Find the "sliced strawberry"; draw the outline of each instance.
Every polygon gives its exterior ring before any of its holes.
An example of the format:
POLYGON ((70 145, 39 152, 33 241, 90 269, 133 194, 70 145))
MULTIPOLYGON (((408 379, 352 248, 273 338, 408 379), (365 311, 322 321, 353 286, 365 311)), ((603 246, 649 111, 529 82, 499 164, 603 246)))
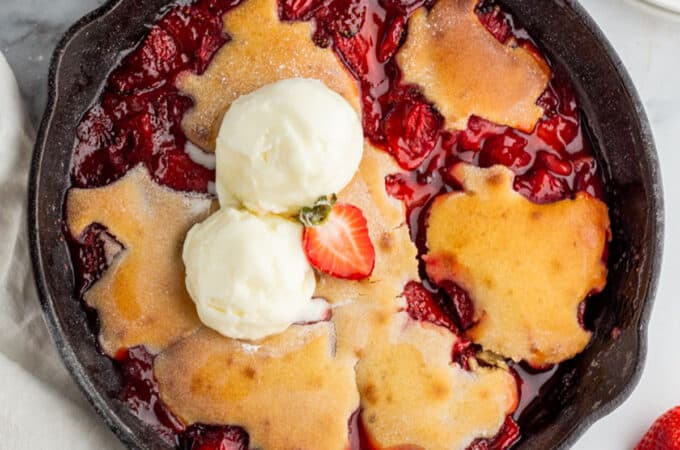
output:
POLYGON ((367 221, 359 208, 350 204, 337 203, 333 205, 328 217, 317 225, 307 226, 303 234, 303 247, 309 261, 316 270, 338 278, 357 280, 367 278, 372 273, 375 262, 375 251, 368 233, 367 221))
POLYGON ((680 405, 670 410, 655 421, 635 449, 636 450, 680 450, 680 405))

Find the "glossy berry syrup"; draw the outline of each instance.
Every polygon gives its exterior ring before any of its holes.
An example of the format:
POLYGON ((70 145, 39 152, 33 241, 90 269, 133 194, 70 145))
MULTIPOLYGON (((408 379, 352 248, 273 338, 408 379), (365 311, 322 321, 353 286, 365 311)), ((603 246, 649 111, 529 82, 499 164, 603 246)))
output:
MULTIPOLYGON (((462 161, 485 167, 501 163, 516 172, 515 189, 534 202, 549 202, 567 198, 582 190, 602 198, 603 186, 573 90, 558 69, 538 102, 546 112, 531 134, 472 117, 465 130, 443 130, 443 118, 418 87, 404 84, 394 56, 405 40, 408 18, 419 6, 431 7, 434 0, 279 0, 279 15, 283 21, 315 21, 314 43, 332 48, 360 85, 364 133, 375 146, 392 154, 406 173, 385 178, 389 194, 405 203, 412 235, 422 256, 424 249, 424 214, 435 195, 460 188, 447 174, 454 163, 462 161)), ((178 190, 206 192, 216 174, 192 161, 185 150, 188 141, 181 128, 182 117, 194 103, 175 88, 175 77, 187 70, 199 74, 205 71, 216 51, 230 39, 223 31, 222 16, 243 0, 197 0, 177 2, 164 11, 142 42, 123 57, 107 79, 98 102, 84 116, 78 128, 72 167, 73 187, 98 187, 116 180, 137 164, 145 164, 155 181, 178 190)), ((161 401, 153 374, 153 356, 142 347, 124 350, 115 358, 124 382, 119 396, 140 417, 181 450, 247 450, 248 433, 237 427, 196 424, 185 428, 161 401)), ((458 334, 472 325, 474 307, 466 292, 453 283, 435 286, 421 269, 423 281, 406 285, 407 311, 414 319, 431 321, 458 334)), ((69 242, 77 276, 77 288, 80 295, 108 268, 104 239, 112 239, 101 226, 92 225, 79 240, 69 242)), ((503 44, 512 40, 540 57, 540 53, 526 32, 492 2, 482 1, 476 10, 480 21, 503 44)), ((509 417, 496 437, 473 441, 470 450, 500 450, 510 448, 521 436, 516 422, 509 417)), ((522 394, 516 418, 553 371, 545 372, 515 367, 522 394)), ((377 450, 366 434, 359 411, 348 421, 350 450, 377 450)), ((462 337, 452 352, 453 360, 467 368, 469 359, 478 349, 462 337)), ((96 314, 90 314, 97 333, 96 314)))
POLYGON ((153 374, 153 364, 154 356, 143 347, 136 347, 119 351, 114 361, 120 370, 123 382, 119 396, 137 417, 153 427, 159 434, 169 441, 174 441, 175 435, 184 431, 184 426, 170 411, 160 399, 158 387, 153 374))
POLYGON ((185 150, 187 139, 181 128, 181 121, 185 112, 193 106, 192 99, 179 93, 175 85, 177 75, 187 70, 200 75, 206 68, 216 52, 230 37, 223 32, 222 15, 239 4, 241 0, 199 0, 190 5, 183 2, 165 12, 151 28, 147 37, 119 63, 107 79, 99 102, 86 113, 77 129, 77 137, 72 166, 72 184, 77 187, 93 187, 105 185, 119 178, 135 165, 143 162, 156 182, 178 190, 207 192, 209 183, 214 180, 214 172, 193 162, 185 150))

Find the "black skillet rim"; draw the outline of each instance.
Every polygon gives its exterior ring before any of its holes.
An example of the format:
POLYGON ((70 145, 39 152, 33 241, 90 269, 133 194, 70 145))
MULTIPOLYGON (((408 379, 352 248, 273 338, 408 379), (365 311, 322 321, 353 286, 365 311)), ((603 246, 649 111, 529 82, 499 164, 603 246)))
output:
MULTIPOLYGON (((126 446, 136 449, 145 449, 145 445, 109 406, 106 400, 94 387, 86 369, 79 361, 70 343, 65 340, 63 328, 56 315, 52 299, 48 291, 44 265, 39 244, 39 227, 37 217, 39 186, 42 159, 49 127, 55 111, 61 63, 69 43, 84 28, 128 0, 110 0, 103 5, 84 16, 69 28, 56 47, 50 63, 48 86, 48 100, 36 140, 29 175, 28 204, 28 229, 32 264, 42 310, 51 336, 66 367, 100 417, 126 446)), ((567 0, 563 3, 571 9, 600 44, 612 63, 635 109, 645 154, 644 166, 645 176, 650 182, 653 194, 649 198, 654 214, 650 224, 655 241, 650 247, 652 254, 650 265, 651 277, 643 294, 644 302, 638 326, 639 347, 634 370, 625 387, 619 393, 602 404, 598 410, 585 417, 558 444, 561 449, 568 449, 594 423, 617 408, 632 392, 638 383, 644 367, 647 342, 647 326, 651 313, 658 284, 662 259, 664 229, 663 198, 660 169, 652 132, 644 107, 629 75, 614 49, 594 21, 576 0, 567 0)))

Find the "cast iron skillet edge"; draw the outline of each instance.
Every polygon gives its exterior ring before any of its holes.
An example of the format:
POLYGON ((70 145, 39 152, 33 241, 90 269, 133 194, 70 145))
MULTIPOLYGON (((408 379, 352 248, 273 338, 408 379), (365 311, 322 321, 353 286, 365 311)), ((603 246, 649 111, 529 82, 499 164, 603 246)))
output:
MULTIPOLYGON (((109 397, 95 386, 86 366, 78 358, 72 342, 65 338, 66 334, 57 314, 53 298, 48 287, 46 272, 55 268, 47 267, 40 248, 38 213, 41 167, 46 144, 45 139, 54 117, 56 105, 59 100, 59 77, 62 72, 62 60, 69 44, 85 28, 113 11, 127 0, 111 0, 101 7, 88 14, 71 27, 57 46, 50 65, 48 102, 38 134, 30 171, 29 186, 29 218, 28 222, 31 257, 42 309, 51 335, 66 366, 94 408, 125 445, 133 449, 168 448, 160 442, 150 442, 131 429, 126 421, 111 406, 109 397)), ((626 89, 627 100, 635 110, 640 128, 638 132, 644 142, 643 174, 651 185, 652 193, 646 196, 651 213, 647 215, 647 228, 656 240, 642 265, 650 276, 642 281, 641 292, 638 297, 644 299, 638 326, 638 343, 634 369, 624 388, 605 402, 596 410, 576 423, 562 439, 554 442, 555 447, 566 450, 597 420, 612 411, 628 397, 639 381, 644 366, 647 338, 647 327, 658 282, 662 257, 663 237, 663 203, 660 171, 652 135, 645 111, 630 78, 612 47, 594 22, 575 0, 553 0, 557 3, 566 4, 591 33, 615 66, 616 71, 626 89)), ((516 10, 513 6, 522 0, 507 0, 500 2, 510 5, 510 10, 516 10)))
POLYGON ((77 357, 71 343, 64 339, 64 331, 54 308, 54 302, 48 289, 45 277, 45 270, 39 245, 39 227, 37 217, 39 182, 45 137, 53 116, 58 97, 59 71, 64 52, 70 41, 91 23, 113 11, 123 0, 109 0, 101 6, 85 15, 68 29, 57 45, 51 59, 48 77, 48 96, 44 114, 36 138, 36 144, 30 165, 28 189, 28 228, 32 266, 41 306, 49 333, 57 348, 64 364, 89 402, 106 424, 126 446, 132 449, 143 449, 144 445, 121 418, 110 408, 103 394, 95 388, 86 369, 77 357))

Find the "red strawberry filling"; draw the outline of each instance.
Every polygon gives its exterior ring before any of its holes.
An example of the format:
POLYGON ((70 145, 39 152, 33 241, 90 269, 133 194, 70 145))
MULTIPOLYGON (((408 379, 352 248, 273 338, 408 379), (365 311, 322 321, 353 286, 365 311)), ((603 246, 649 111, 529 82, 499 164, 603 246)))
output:
POLYGON ((495 437, 486 439, 478 439, 473 442, 467 450, 500 450, 509 448, 520 439, 520 429, 516 422, 511 417, 507 417, 499 432, 495 437))
POLYGON ((248 450, 249 446, 249 441, 247 433, 240 428, 236 427, 232 427, 201 425, 192 425, 185 431, 179 439, 178 450, 248 450))
POLYGON ((137 347, 120 351, 116 360, 123 376, 123 384, 119 396, 136 416, 151 426, 168 441, 173 441, 176 434, 184 431, 184 426, 170 411, 160 399, 158 388, 153 372, 153 362, 154 356, 143 347, 137 347))
POLYGON ((192 107, 192 100, 180 94, 175 85, 176 75, 188 70, 200 74, 205 70, 216 51, 230 38, 223 33, 222 15, 240 3, 215 0, 199 0, 189 6, 174 6, 151 29, 148 35, 135 50, 129 53, 113 71, 106 82, 100 102, 88 111, 77 128, 77 138, 72 171, 72 184, 78 187, 94 187, 107 184, 119 178, 134 165, 144 163, 156 181, 178 190, 207 192, 209 183, 214 180, 214 172, 193 162, 184 150, 187 140, 179 125, 185 112, 192 107))
MULTIPOLYGON (((583 190, 599 198, 603 193, 602 179, 570 84, 558 71, 537 103, 546 111, 533 132, 525 133, 472 116, 465 130, 444 130, 442 117, 415 86, 404 85, 394 56, 404 39, 409 14, 422 5, 431 6, 429 0, 280 0, 279 13, 283 20, 316 20, 314 40, 320 46, 331 46, 358 81, 361 89, 364 132, 373 144, 392 154, 408 173, 386 177, 385 183, 388 193, 406 204, 413 238, 423 255, 425 211, 433 198, 441 192, 460 189, 447 170, 459 160, 483 166, 504 164, 516 172, 515 189, 536 202, 556 201, 583 190)), ((238 5, 240 0, 196 0, 192 4, 178 3, 159 20, 138 47, 125 56, 109 76, 100 101, 87 112, 78 126, 71 181, 77 187, 97 187, 114 181, 136 164, 145 163, 157 182, 179 190, 206 192, 215 172, 193 162, 184 150, 187 140, 179 123, 193 102, 174 87, 175 77, 186 69, 201 74, 217 50, 230 39, 222 30, 222 15, 238 5)), ((349 230, 342 235, 358 250, 340 258, 333 238, 320 239, 322 227, 307 234, 310 258, 317 269, 335 276, 357 279, 369 276, 376 258, 367 233, 354 231, 362 228, 357 213, 345 214, 349 208, 336 216, 343 220, 332 223, 336 230, 349 230)), ((139 348, 122 353, 120 365, 125 381, 121 395, 138 415, 158 427, 167 438, 184 428, 162 404, 152 376, 152 356, 139 348)), ((406 286, 407 310, 414 319, 431 321, 455 331, 470 327, 475 307, 466 292, 451 282, 434 289, 423 273, 424 284, 412 283, 406 286)), ((247 435, 239 428, 196 425, 185 430, 178 439, 180 449, 247 449, 247 435)), ((74 243, 72 251, 79 287, 88 287, 106 267, 102 229, 93 227, 82 242, 74 243)), ((501 43, 513 38, 522 46, 539 54, 537 47, 506 13, 487 0, 481 2, 477 11, 479 19, 501 43)), ((508 419, 496 438, 474 441, 472 449, 504 449, 512 445, 520 436, 516 423, 508 419)), ((355 414, 355 426, 349 426, 353 450, 373 448, 360 433, 361 422, 355 414)), ((454 359, 462 364, 476 350, 464 341, 454 352, 454 359)))

